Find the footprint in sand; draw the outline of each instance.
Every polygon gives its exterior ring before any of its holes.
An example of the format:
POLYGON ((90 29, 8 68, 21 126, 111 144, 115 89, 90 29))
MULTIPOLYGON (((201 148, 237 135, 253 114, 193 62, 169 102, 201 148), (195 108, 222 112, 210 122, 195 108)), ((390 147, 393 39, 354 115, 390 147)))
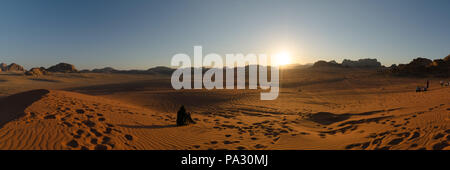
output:
POLYGON ((130 141, 133 140, 133 136, 132 136, 128 134, 124 135, 125 138, 130 141))
POLYGON ((111 134, 112 130, 112 128, 107 127, 104 132, 106 134, 111 134))
POLYGON ((97 129, 91 128, 90 131, 91 132, 92 132, 95 136, 100 137, 104 135, 96 130, 97 129))
POLYGON ((90 140, 90 143, 93 144, 98 144, 98 139, 94 138, 90 140))
POLYGON ((418 132, 413 132, 415 133, 411 136, 412 137, 407 140, 412 140, 417 138, 420 137, 420 133, 418 132))
POLYGON ((366 143, 362 143, 361 147, 362 149, 366 149, 368 146, 369 148, 370 142, 364 142, 366 143))
POLYGON ((390 145, 397 145, 403 141, 405 139, 401 138, 397 138, 392 140, 387 144, 390 145))
POLYGON ((56 116, 54 115, 48 115, 43 118, 45 119, 56 119, 56 116))
POLYGON ((439 139, 445 136, 443 135, 445 134, 440 133, 436 135, 432 138, 435 140, 439 139))
POLYGON ((65 121, 62 123, 68 127, 72 127, 74 126, 70 123, 65 121))
POLYGON ((94 127, 95 125, 95 123, 89 120, 86 120, 82 121, 82 123, 89 127, 94 127))
POLYGON ((106 145, 99 144, 95 146, 94 149, 95 150, 107 150, 108 149, 106 145))
POLYGON ((266 148, 266 146, 259 144, 258 144, 254 146, 257 150, 258 149, 266 148))
POLYGON ((223 141, 224 144, 232 144, 234 142, 228 141, 223 141))
POLYGON ((433 150, 441 150, 446 147, 449 146, 450 146, 450 145, 447 141, 444 141, 437 143, 433 145, 433 150))
POLYGON ((402 133, 396 135, 399 137, 401 137, 406 138, 410 136, 410 133, 409 132, 406 132, 402 133))
POLYGON ((237 148, 236 146, 236 149, 241 150, 246 150, 246 148, 242 146, 238 146, 237 148))
POLYGON ((75 148, 79 146, 78 142, 76 140, 72 140, 70 141, 65 145, 75 148))
POLYGON ((357 143, 355 144, 351 144, 346 146, 345 149, 350 149, 361 146, 361 143, 357 143))

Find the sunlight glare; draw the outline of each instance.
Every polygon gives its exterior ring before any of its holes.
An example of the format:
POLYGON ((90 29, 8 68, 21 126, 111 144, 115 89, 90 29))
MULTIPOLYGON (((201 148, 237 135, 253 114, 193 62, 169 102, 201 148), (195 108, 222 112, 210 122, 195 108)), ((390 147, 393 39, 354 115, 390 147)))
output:
POLYGON ((286 65, 291 64, 291 57, 289 53, 290 52, 283 51, 285 52, 281 52, 275 55, 275 65, 278 66, 286 65))

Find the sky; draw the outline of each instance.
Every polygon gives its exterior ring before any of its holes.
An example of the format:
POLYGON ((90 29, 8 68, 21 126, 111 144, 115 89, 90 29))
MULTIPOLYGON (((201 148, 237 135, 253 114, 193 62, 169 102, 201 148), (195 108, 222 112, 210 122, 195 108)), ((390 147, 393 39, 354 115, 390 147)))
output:
POLYGON ((186 53, 192 57, 194 46, 202 45, 204 54, 216 53, 224 56, 229 53, 266 53, 271 54, 286 50, 291 54, 293 62, 303 64, 312 63, 318 60, 335 60, 339 62, 343 59, 376 58, 387 66, 394 63, 406 63, 419 56, 433 59, 442 58, 450 54, 450 1, 446 0, 279 0, 229 0, 225 1, 213 0, 106 0, 0 0, 0 62, 10 63, 14 62, 29 68, 42 66, 46 67, 62 62, 74 64, 78 69, 91 69, 109 66, 119 69, 146 69, 156 66, 169 66, 172 56, 178 53, 186 53))

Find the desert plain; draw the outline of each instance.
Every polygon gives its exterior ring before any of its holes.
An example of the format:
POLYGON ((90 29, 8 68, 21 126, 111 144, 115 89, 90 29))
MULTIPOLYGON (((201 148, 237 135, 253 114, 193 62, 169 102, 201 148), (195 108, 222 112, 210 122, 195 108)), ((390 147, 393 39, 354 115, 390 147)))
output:
POLYGON ((213 90, 173 90, 170 81, 170 75, 150 74, 90 73, 58 73, 36 76, 27 76, 18 73, 0 72, 0 150, 7 150, 192 150, 345 150, 375 150, 379 149, 394 150, 450 150, 450 87, 443 87, 438 83, 444 79, 436 78, 401 77, 383 74, 371 69, 345 68, 291 68, 281 70, 280 75, 281 90, 277 99, 270 101, 260 100, 260 90, 231 90, 227 89, 213 90), (196 123, 186 126, 176 126, 177 111, 183 104, 196 123), (416 92, 416 87, 425 85, 428 79, 430 86, 427 92, 416 92))

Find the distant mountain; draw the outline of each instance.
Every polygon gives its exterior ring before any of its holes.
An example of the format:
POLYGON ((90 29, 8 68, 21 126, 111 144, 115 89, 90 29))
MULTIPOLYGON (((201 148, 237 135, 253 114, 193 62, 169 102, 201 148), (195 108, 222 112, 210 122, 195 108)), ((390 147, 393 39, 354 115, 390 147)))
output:
POLYGON ((410 63, 406 64, 400 64, 397 66, 394 65, 390 67, 388 71, 393 74, 397 75, 408 76, 430 76, 445 77, 449 77, 450 75, 450 55, 449 55, 443 59, 429 60, 431 59, 424 58, 420 58, 420 57, 413 60, 410 63))
POLYGON ((25 71, 23 67, 15 63, 13 63, 9 65, 8 64, 7 71, 16 71, 21 72, 25 71))
POLYGON ((104 67, 106 68, 98 69, 94 69, 90 72, 97 73, 115 73, 119 71, 111 67, 104 67))
POLYGON ((175 69, 174 69, 167 67, 162 66, 158 66, 158 67, 151 68, 147 70, 118 70, 111 67, 107 67, 99 69, 87 70, 83 70, 80 72, 87 73, 112 73, 131 74, 159 74, 168 75, 172 74, 175 69))
POLYGON ((360 59, 355 61, 354 60, 344 59, 342 63, 337 63, 337 62, 333 60, 328 62, 326 61, 321 60, 314 63, 312 67, 316 68, 325 67, 335 67, 354 68, 378 68, 382 67, 381 63, 376 60, 378 59, 373 59, 368 58, 364 59, 360 59))
POLYGON ((5 63, 1 63, 0 66, 0 71, 13 72, 23 72, 26 70, 23 67, 15 63, 11 63, 10 65, 6 65, 5 63))
POLYGON ((168 67, 160 66, 159 66, 157 67, 151 68, 147 70, 148 73, 155 74, 160 74, 169 75, 173 73, 176 70, 168 67))
POLYGON ((320 60, 316 62, 315 62, 312 67, 314 68, 329 67, 342 67, 342 65, 333 60, 328 62, 326 61, 320 60))
POLYGON ((376 60, 378 59, 373 59, 368 58, 364 59, 360 59, 356 61, 353 61, 348 59, 344 59, 341 65, 345 67, 352 67, 369 68, 373 68, 382 67, 381 63, 376 60))

